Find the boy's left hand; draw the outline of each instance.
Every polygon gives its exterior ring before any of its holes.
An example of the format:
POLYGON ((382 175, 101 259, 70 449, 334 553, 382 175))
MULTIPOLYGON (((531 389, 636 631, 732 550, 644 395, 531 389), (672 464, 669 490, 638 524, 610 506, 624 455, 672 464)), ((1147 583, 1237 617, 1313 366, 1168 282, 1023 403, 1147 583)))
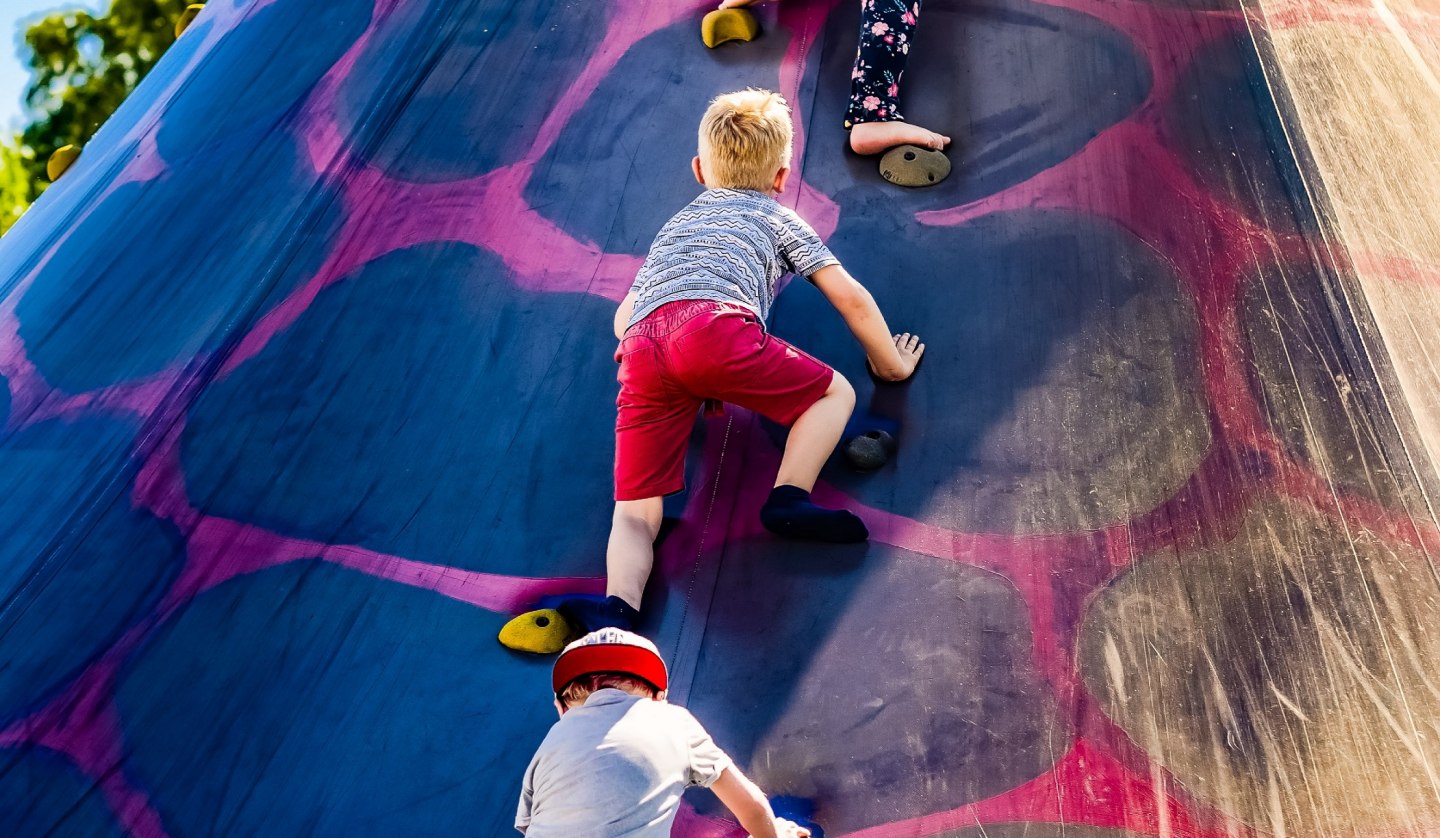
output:
POLYGON ((776 830, 779 838, 810 838, 811 834, 809 829, 802 827, 787 819, 776 817, 776 830))
POLYGON ((915 371, 925 350, 925 346, 920 340, 918 335, 905 333, 892 336, 899 359, 899 366, 883 375, 876 367, 873 359, 868 359, 871 374, 884 381, 897 382, 908 379, 915 371))

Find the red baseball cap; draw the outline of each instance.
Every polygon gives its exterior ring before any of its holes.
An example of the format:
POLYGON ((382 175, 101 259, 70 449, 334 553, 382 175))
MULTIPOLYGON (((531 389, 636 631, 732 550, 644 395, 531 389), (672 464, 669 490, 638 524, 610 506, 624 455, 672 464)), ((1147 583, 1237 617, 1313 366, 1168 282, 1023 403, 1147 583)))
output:
POLYGON ((635 633, 616 628, 601 628, 567 645, 555 662, 552 677, 553 691, 558 695, 573 681, 586 675, 601 673, 618 673, 632 676, 644 681, 662 692, 668 689, 668 671, 657 647, 649 640, 635 633))

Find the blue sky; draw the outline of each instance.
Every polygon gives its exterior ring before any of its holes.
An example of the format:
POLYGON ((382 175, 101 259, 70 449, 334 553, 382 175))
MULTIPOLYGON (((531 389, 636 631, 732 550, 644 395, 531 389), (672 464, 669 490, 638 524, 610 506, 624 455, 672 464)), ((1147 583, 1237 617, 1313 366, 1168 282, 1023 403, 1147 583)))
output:
POLYGON ((22 97, 29 80, 28 70, 19 55, 25 24, 55 10, 86 9, 98 13, 108 7, 108 0, 0 0, 5 9, 0 12, 0 128, 10 133, 23 127, 22 97))

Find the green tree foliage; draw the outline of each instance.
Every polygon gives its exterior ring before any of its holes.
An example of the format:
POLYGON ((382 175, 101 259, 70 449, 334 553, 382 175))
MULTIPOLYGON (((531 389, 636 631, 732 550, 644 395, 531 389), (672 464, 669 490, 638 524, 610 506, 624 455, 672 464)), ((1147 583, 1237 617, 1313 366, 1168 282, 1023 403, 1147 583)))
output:
POLYGON ((17 135, 12 143, 0 143, 0 234, 16 222, 37 195, 37 190, 33 187, 26 160, 20 147, 20 139, 17 135))
POLYGON ((8 230, 21 216, 43 189, 44 185, 32 175, 34 161, 26 158, 21 135, 8 139, 0 139, 0 235, 8 230))
POLYGON ((25 99, 35 118, 13 142, 0 148, 0 232, 7 228, 46 186, 45 164, 54 150, 68 144, 84 144, 119 106, 174 41, 174 22, 191 0, 113 0, 107 14, 98 17, 83 11, 55 13, 30 26, 24 39, 34 77, 25 99))

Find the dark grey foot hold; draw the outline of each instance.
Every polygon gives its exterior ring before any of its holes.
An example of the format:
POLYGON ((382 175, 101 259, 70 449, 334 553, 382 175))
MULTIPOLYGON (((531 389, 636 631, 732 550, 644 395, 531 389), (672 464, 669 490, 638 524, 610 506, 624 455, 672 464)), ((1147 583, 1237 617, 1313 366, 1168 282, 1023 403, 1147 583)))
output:
POLYGON ((877 470, 886 464, 895 448, 895 439, 888 433, 881 430, 872 430, 852 438, 845 445, 843 451, 845 457, 852 467, 861 472, 868 472, 877 470))
POLYGON ((882 156, 879 167, 881 175, 888 181, 896 185, 915 188, 935 185, 944 180, 951 172, 951 163, 943 152, 910 145, 902 145, 889 150, 882 156))

